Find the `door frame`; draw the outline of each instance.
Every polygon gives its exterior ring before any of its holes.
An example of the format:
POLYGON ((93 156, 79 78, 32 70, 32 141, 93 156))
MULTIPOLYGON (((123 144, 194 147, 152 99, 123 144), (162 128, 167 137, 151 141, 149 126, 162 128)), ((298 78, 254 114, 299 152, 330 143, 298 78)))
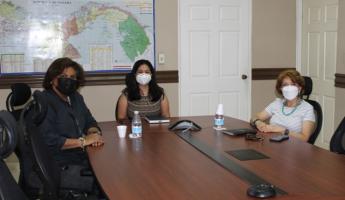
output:
MULTIPOLYGON (((248 75, 247 73, 249 80, 249 87, 247 93, 247 97, 249 98, 248 105, 248 112, 247 110, 248 121, 251 117, 252 113, 252 68, 253 70, 252 61, 252 12, 253 14, 252 5, 252 1, 254 0, 247 0, 248 2, 248 11, 249 9, 248 16, 248 64, 250 69, 249 70, 248 75)), ((180 72, 181 74, 181 44, 180 46, 181 40, 181 25, 180 27, 181 17, 180 2, 184 0, 178 0, 177 4, 178 16, 178 28, 177 26, 178 32, 178 67, 179 81, 178 92, 179 96, 178 99, 179 105, 178 114, 180 117, 181 109, 181 91, 180 87, 181 79, 180 72)))
POLYGON ((303 0, 296 0, 296 70, 301 71, 302 67, 302 31, 303 13, 303 0))

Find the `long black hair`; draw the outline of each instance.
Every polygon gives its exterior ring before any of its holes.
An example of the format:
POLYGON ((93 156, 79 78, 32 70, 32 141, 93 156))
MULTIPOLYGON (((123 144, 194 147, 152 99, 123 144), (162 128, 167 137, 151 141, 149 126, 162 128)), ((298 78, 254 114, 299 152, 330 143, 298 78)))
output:
POLYGON ((80 64, 79 64, 71 59, 66 57, 62 57, 64 58, 59 58, 52 62, 47 71, 44 78, 42 86, 43 86, 43 88, 47 90, 52 88, 52 83, 51 85, 52 80, 58 76, 67 68, 72 67, 76 72, 77 84, 77 88, 79 88, 81 84, 83 84, 85 79, 84 76, 84 71, 80 64))
POLYGON ((152 101, 156 102, 157 101, 164 95, 164 91, 163 88, 159 87, 156 81, 156 72, 152 65, 150 61, 142 59, 137 61, 136 61, 132 68, 131 72, 126 75, 126 87, 123 92, 127 95, 128 100, 132 101, 141 99, 140 91, 139 89, 139 85, 136 80, 136 75, 138 68, 142 65, 146 65, 149 67, 151 74, 151 80, 149 83, 149 97, 150 95, 152 101))

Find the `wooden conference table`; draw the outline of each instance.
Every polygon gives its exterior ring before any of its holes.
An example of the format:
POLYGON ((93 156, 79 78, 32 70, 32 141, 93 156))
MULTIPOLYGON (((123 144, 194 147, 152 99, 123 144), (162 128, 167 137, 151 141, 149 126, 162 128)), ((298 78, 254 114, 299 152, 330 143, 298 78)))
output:
MULTIPOLYGON (((139 139, 129 139, 127 135, 125 139, 118 138, 116 128, 117 122, 100 122, 106 144, 101 147, 91 147, 87 149, 92 167, 101 186, 110 199, 188 199, 221 199, 237 200, 246 199, 254 199, 247 196, 246 192, 250 185, 247 181, 221 166, 174 133, 168 130, 168 124, 148 124, 143 121, 143 137, 139 139)), ((268 140, 270 136, 266 133, 264 141, 249 141, 241 137, 228 136, 212 129, 213 116, 201 116, 199 117, 171 118, 171 123, 181 119, 190 119, 202 126, 202 130, 191 134, 192 138, 196 139, 233 162, 255 174, 259 177, 285 191, 286 195, 279 195, 274 199, 345 199, 345 156, 336 154, 292 138, 281 143, 273 143, 268 140), (269 157, 268 159, 240 161, 224 151, 239 149, 253 149, 269 157)), ((227 117, 225 117, 225 128, 249 128, 249 124, 243 121, 227 117)), ((130 126, 127 126, 127 133, 130 132, 130 126)))

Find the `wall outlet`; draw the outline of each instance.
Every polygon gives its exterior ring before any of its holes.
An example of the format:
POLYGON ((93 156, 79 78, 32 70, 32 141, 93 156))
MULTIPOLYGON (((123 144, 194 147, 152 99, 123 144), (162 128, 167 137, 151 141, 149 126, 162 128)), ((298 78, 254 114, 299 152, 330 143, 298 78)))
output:
POLYGON ((163 53, 159 53, 158 56, 158 63, 160 64, 164 64, 165 62, 165 54, 163 53))

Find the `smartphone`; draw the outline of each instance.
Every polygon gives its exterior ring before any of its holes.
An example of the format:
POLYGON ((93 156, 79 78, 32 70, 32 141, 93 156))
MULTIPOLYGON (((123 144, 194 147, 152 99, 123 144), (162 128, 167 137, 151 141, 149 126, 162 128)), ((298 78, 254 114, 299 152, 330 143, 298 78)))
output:
POLYGON ((264 140, 264 137, 261 135, 249 133, 248 132, 245 136, 246 141, 247 140, 251 140, 258 141, 264 140))
POLYGON ((278 136, 274 136, 269 139, 270 141, 275 142, 281 142, 285 140, 288 140, 289 138, 289 136, 287 135, 276 135, 278 136))

